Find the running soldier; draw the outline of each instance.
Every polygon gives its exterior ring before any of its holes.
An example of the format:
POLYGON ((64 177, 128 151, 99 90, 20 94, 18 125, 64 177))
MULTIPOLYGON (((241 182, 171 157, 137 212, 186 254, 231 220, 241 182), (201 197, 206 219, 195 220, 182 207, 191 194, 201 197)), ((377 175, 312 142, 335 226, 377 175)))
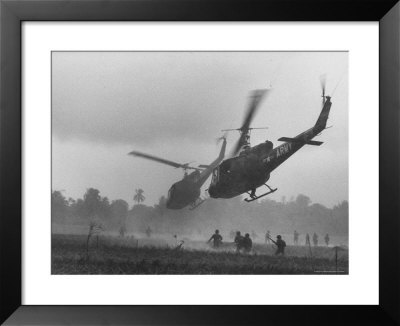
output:
POLYGON ((249 233, 246 233, 244 238, 243 239, 243 247, 245 252, 248 253, 251 251, 252 247, 252 241, 250 237, 249 233))
POLYGON ((145 232, 146 232, 147 237, 150 238, 152 233, 152 228, 151 230, 150 226, 148 226, 145 232))
POLYGON ((242 236, 240 231, 237 231, 236 234, 234 241, 234 242, 236 246, 236 252, 240 252, 240 251, 243 247, 243 238, 244 240, 243 236, 242 236))
POLYGON ((213 235, 210 238, 207 242, 207 243, 211 242, 212 239, 213 241, 213 248, 217 249, 218 248, 219 248, 222 242, 223 237, 219 234, 219 230, 217 229, 213 235))
POLYGON ((310 237, 308 233, 306 235, 306 240, 305 245, 307 245, 305 246, 310 245, 310 237))
POLYGON ((298 243, 299 234, 296 229, 294 232, 294 244, 297 245, 298 243))
POLYGON ((325 236, 324 241, 325 239, 326 246, 329 246, 330 238, 328 232, 325 236))
POLYGON ((282 239, 281 235, 277 235, 277 240, 275 241, 271 239, 271 240, 277 247, 277 251, 276 249, 275 255, 277 255, 281 254, 283 257, 285 253, 284 253, 286 245, 286 242, 283 240, 282 239))

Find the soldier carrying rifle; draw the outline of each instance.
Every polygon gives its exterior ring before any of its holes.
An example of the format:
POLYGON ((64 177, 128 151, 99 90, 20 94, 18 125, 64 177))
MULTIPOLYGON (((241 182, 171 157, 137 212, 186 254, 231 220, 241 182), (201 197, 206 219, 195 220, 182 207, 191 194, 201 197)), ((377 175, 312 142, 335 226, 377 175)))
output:
POLYGON ((270 238, 269 238, 277 247, 277 251, 276 249, 275 255, 277 255, 282 254, 280 255, 284 256, 285 246, 286 248, 286 242, 283 240, 282 239, 281 235, 277 235, 277 240, 275 241, 270 238))

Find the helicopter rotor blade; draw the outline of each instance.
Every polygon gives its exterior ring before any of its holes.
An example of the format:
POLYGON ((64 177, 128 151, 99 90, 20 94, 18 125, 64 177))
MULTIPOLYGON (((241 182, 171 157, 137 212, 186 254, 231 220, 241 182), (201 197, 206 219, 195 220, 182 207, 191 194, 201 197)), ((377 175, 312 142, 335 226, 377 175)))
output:
POLYGON ((181 168, 185 169, 183 170, 188 170, 188 169, 201 171, 203 170, 197 167, 193 167, 188 164, 190 164, 196 162, 194 161, 188 163, 182 164, 181 168))
POLYGON ((249 107, 248 107, 247 111, 242 127, 237 129, 241 132, 241 135, 234 148, 232 152, 232 156, 236 155, 242 146, 248 131, 249 129, 250 131, 250 125, 258 108, 261 101, 269 91, 269 89, 257 89, 259 90, 254 90, 251 94, 251 98, 249 107))
POLYGON ((190 169, 199 170, 198 168, 192 167, 189 166, 190 163, 181 164, 173 161, 168 160, 151 155, 135 151, 133 151, 128 154, 134 156, 143 158, 157 162, 171 166, 177 168, 190 169))
POLYGON ((324 104, 325 101, 325 96, 326 84, 327 74, 325 73, 320 76, 320 81, 322 92, 322 98, 324 104))
POLYGON ((227 138, 228 132, 230 130, 220 130, 225 132, 224 133, 221 137, 216 138, 216 143, 217 145, 223 140, 227 138))

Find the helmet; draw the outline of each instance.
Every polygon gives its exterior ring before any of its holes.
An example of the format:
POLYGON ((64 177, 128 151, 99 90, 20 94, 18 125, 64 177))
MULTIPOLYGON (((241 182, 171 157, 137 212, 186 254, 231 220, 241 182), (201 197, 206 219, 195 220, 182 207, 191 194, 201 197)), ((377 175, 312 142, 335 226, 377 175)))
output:
POLYGON ((277 235, 277 238, 280 239, 281 239, 281 235, 277 235))

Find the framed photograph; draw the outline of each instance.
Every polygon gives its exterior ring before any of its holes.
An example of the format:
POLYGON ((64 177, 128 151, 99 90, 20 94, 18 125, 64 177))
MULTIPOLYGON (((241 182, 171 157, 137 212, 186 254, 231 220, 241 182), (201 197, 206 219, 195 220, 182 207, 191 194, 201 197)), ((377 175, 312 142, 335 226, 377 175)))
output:
POLYGON ((399 159, 399 6, 396 1, 348 2, 229 2, 179 1, 175 2, 95 1, 34 1, 28 2, 1 1, 1 218, 1 320, 5 325, 22 324, 287 324, 399 324, 399 178, 398 173, 399 159))

